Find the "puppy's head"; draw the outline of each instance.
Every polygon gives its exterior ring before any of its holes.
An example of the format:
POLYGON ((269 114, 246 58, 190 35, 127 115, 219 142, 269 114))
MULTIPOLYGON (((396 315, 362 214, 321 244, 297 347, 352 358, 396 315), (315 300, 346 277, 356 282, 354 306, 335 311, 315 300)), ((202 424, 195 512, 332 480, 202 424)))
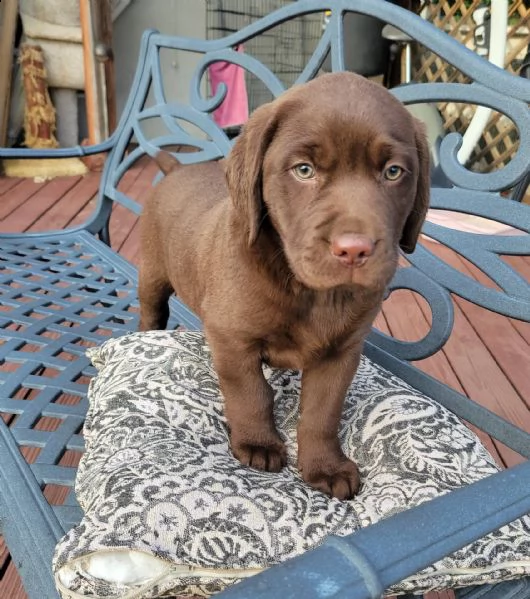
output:
POLYGON ((385 286, 395 271, 399 247, 408 254, 414 250, 429 203, 429 154, 423 126, 384 88, 352 73, 323 75, 309 83, 294 87, 272 103, 262 106, 252 115, 228 158, 227 179, 231 196, 245 230, 249 247, 257 241, 261 220, 265 212, 279 235, 289 267, 300 282, 313 289, 328 289, 345 285, 358 285, 369 288, 385 286))

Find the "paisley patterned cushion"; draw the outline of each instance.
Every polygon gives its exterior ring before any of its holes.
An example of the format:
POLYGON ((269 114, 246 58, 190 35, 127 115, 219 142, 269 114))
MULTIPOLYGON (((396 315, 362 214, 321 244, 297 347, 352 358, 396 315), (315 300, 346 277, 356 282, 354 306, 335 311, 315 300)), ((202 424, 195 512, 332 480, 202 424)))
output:
MULTIPOLYGON (((276 423, 288 446, 289 466, 276 474, 256 471, 242 466, 230 453, 221 397, 202 333, 151 332, 112 339, 89 353, 100 374, 90 382, 90 410, 85 424, 86 450, 78 472, 76 493, 85 515, 80 525, 72 529, 58 545, 54 562, 57 584, 64 597, 142 597, 210 595, 243 578, 319 544, 328 534, 344 535, 401 510, 493 473, 497 466, 475 436, 456 417, 385 370, 364 358, 348 393, 340 436, 345 451, 359 463, 363 484, 361 493, 352 501, 333 500, 303 483, 296 469, 296 427, 300 380, 299 373, 264 369, 275 394, 276 423)), ((462 550, 400 584, 388 592, 418 591, 489 582, 530 573, 530 518, 516 522, 462 550)))

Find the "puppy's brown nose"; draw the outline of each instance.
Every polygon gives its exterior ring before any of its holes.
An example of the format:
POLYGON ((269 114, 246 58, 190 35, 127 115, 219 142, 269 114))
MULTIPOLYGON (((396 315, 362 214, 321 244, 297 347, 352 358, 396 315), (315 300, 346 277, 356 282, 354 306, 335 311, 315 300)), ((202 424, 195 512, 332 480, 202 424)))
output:
POLYGON ((375 245, 373 240, 366 236, 350 233, 346 233, 338 236, 331 240, 331 253, 346 266, 361 267, 373 253, 375 245))

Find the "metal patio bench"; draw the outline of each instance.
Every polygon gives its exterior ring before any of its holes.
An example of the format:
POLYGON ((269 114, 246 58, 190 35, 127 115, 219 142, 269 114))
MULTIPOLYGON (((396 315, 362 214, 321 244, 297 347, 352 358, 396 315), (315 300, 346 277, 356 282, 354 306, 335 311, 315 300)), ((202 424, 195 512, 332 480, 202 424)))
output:
MULTIPOLYGON (((193 146, 196 151, 175 153, 183 163, 220 159, 228 154, 232 142, 211 118, 211 113, 223 100, 224 89, 211 99, 203 97, 201 85, 209 64, 220 60, 238 63, 262 81, 274 97, 285 91, 280 78, 251 56, 233 51, 235 46, 292 18, 331 9, 330 21, 298 81, 316 76, 330 47, 332 70, 344 70, 342 19, 346 12, 360 12, 390 23, 470 76, 471 84, 408 84, 391 90, 405 103, 452 101, 487 105, 507 115, 517 126, 521 145, 511 162, 501 170, 485 174, 468 171, 455 159, 460 136, 449 133, 441 145, 441 165, 452 186, 432 189, 431 207, 479 215, 515 227, 525 234, 509 237, 467 234, 426 222, 423 233, 460 253, 495 282, 497 289, 472 280, 420 245, 409 258, 410 267, 399 269, 390 291, 402 288, 416 291, 427 300, 433 313, 431 330, 419 342, 402 342, 374 330, 366 345, 366 355, 526 458, 530 458, 530 435, 417 369, 410 362, 436 353, 448 339, 453 325, 452 293, 505 316, 530 322, 530 284, 501 260, 500 255, 530 255, 530 207, 500 195, 513 187, 530 172, 530 82, 493 67, 423 19, 384 0, 299 0, 222 39, 206 41, 164 35, 152 30, 144 34, 134 82, 117 130, 109 140, 97 146, 55 150, 0 149, 0 158, 83 156, 109 151, 94 212, 84 226, 41 234, 4 234, 0 236, 0 513, 0 528, 30 598, 57 597, 50 566, 57 540, 82 517, 72 489, 77 469, 67 465, 66 454, 83 451, 82 427, 87 406, 87 381, 95 372, 85 354, 85 347, 136 329, 137 271, 109 247, 109 218, 116 202, 137 213, 140 207, 117 188, 128 168, 144 155, 154 156, 160 147, 193 146), (187 104, 167 101, 159 56, 178 50, 196 53, 198 60, 187 104), (46 488, 58 485, 71 489, 62 505, 49 505, 46 488), (149 137, 147 123, 158 119, 166 132, 149 137), (37 425, 42 418, 53 419, 52 431, 37 425)), ((334 539, 308 554, 247 581, 225 593, 227 597, 322 597, 308 572, 334 579, 334 597, 378 598, 384 588, 492 530, 530 512, 530 463, 525 463, 376 524, 342 540, 334 539)), ((172 300, 172 326, 201 327, 198 318, 176 298, 172 300)), ((512 586, 495 590, 487 597, 509 597, 512 586)))

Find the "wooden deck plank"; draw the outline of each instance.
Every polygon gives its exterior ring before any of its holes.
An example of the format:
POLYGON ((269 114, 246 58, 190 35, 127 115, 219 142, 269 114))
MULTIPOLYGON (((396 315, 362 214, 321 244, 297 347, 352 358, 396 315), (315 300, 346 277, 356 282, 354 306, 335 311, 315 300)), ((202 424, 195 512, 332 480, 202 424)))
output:
POLYGON ((60 198, 54 203, 46 213, 29 227, 27 231, 36 232, 43 232, 53 230, 59 230, 69 226, 76 216, 96 195, 99 188, 100 174, 96 172, 90 172, 84 176, 70 189, 60 198))
MULTIPOLYGON (((30 179, 26 179, 22 181, 8 193, 1 195, 0 208, 0 221, 2 221, 12 212, 22 206, 25 202, 43 189, 44 185, 40 183, 37 183, 30 179)), ((4 231, 2 222, 1 231, 4 231)))
MULTIPOLYGON (((504 261, 511 266, 528 281, 530 281, 530 259, 526 256, 504 256, 504 261)), ((530 346, 530 323, 513 319, 511 319, 512 326, 514 327, 530 346)))
POLYGON ((10 558, 6 564, 6 569, 4 574, 0 581, 0 596, 3 599, 27 599, 27 595, 24 590, 19 574, 12 560, 10 558))
MULTIPOLYGON (((493 359, 513 386, 526 406, 530 407, 530 397, 528 381, 529 355, 529 347, 527 342, 511 324, 507 318, 496 314, 486 313, 485 310, 465 300, 457 299, 458 304, 484 344, 488 348, 493 359)), ((529 426, 530 420, 519 424, 529 426)))
POLYGON ((383 310, 381 310, 374 321, 374 327, 383 333, 387 335, 391 334, 389 326, 383 310))
POLYGON ((0 196, 7 195, 7 192, 26 179, 15 177, 0 177, 0 196))
POLYGON ((141 251, 138 241, 140 233, 140 224, 138 219, 134 224, 130 234, 124 241, 120 249, 120 254, 138 268, 139 267, 141 251))
POLYGON ((0 582, 7 567, 10 557, 10 555, 4 540, 2 536, 0 536, 0 582))
MULTIPOLYGON (((521 336, 526 342, 529 347, 530 345, 530 328, 529 324, 523 321, 519 321, 514 319, 511 319, 512 326, 518 331, 521 336)), ((530 351, 530 347, 529 349, 526 351, 530 351)))
POLYGON ((28 230, 40 218, 61 198, 76 185, 80 181, 81 177, 59 177, 46 183, 44 187, 38 192, 38 201, 23 204, 18 206, 3 219, 1 227, 2 232, 14 233, 28 230))

